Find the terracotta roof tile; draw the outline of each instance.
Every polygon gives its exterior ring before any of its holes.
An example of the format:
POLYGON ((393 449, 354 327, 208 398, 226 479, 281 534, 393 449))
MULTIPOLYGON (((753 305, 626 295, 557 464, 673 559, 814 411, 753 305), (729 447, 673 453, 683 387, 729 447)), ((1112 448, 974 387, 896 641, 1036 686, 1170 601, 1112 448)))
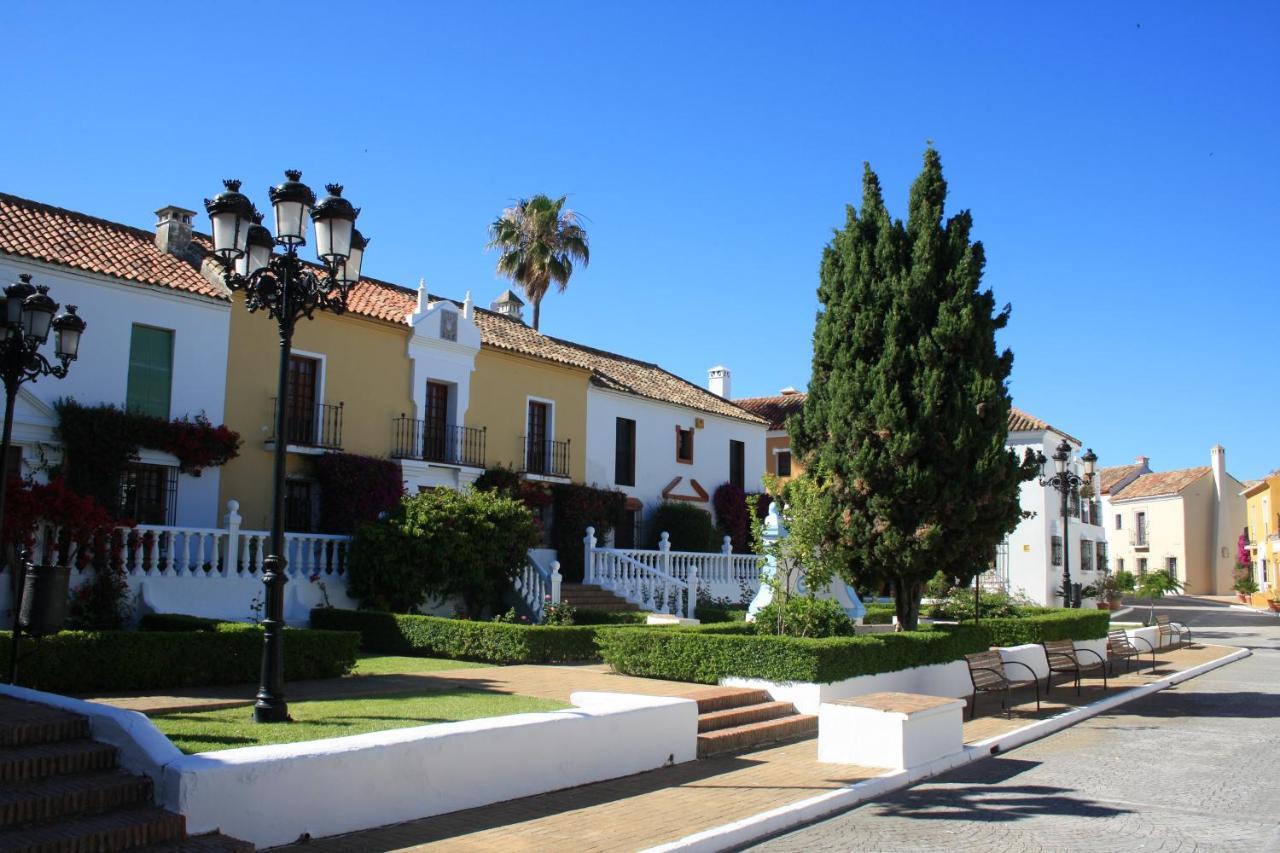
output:
POLYGON ((1191 468, 1143 475, 1111 496, 1112 501, 1122 501, 1135 499, 1175 495, 1207 475, 1211 475, 1212 469, 1207 466, 1191 468))
POLYGON ((193 235, 193 258, 183 259, 162 251, 155 246, 155 233, 10 195, 0 192, 0 252, 146 284, 159 286, 224 300, 229 299, 229 291, 201 275, 200 266, 208 256, 211 247, 202 235, 193 235))
POLYGON ((1079 444, 1079 440, 1067 433, 1050 425, 1046 422, 1027 413, 1015 407, 1011 407, 1008 422, 1008 428, 1010 432, 1021 431, 1051 431, 1079 444))
POLYGON ((1139 463, 1129 465, 1102 468, 1098 470, 1100 494, 1109 494, 1116 485, 1143 470, 1143 465, 1139 463))
POLYGON ((733 401, 738 406, 763 418, 769 422, 771 430, 785 430, 785 422, 790 415, 802 409, 807 396, 805 392, 790 393, 768 396, 737 399, 733 401))

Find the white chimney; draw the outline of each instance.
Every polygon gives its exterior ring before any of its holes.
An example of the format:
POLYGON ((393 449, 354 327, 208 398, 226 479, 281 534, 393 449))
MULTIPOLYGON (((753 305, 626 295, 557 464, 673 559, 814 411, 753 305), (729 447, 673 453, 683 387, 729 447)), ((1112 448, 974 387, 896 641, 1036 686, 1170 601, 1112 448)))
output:
POLYGON ((196 212, 170 205, 156 211, 157 218, 155 242, 160 251, 184 258, 189 249, 192 237, 192 222, 196 212))
POLYGON ((801 393, 793 386, 788 386, 781 389, 778 393, 782 396, 788 396, 795 395, 801 393))
POLYGON ((1216 499, 1220 504, 1224 498, 1226 486, 1225 450, 1221 445, 1215 444, 1211 449, 1211 465, 1214 479, 1216 499))
POLYGON ((731 394, 731 371, 720 364, 708 370, 708 388, 710 392, 724 399, 729 399, 731 394))

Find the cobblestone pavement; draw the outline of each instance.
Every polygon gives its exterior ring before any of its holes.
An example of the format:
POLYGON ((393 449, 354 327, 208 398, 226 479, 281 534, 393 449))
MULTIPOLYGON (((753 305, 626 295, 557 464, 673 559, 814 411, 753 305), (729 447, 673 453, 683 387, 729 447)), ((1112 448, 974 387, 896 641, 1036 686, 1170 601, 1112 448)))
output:
MULTIPOLYGON (((824 850, 893 851, 1218 851, 1280 851, 1280 624, 1259 624, 1247 613, 1229 611, 1219 618, 1196 619, 1197 639, 1252 648, 1253 656, 1021 748, 972 765, 750 849, 775 852, 824 850)), ((1188 610, 1168 609, 1174 619, 1187 622, 1188 610)))

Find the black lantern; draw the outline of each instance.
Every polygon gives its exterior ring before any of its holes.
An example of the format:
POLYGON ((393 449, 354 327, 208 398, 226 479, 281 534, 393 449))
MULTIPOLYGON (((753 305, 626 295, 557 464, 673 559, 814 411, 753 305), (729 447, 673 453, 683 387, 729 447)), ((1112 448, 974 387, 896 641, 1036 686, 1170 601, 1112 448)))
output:
POLYGON ((20 327, 23 304, 26 298, 36 293, 36 288, 31 283, 31 274, 19 274, 19 281, 5 287, 4 324, 13 329, 20 327))
POLYGON ((248 232, 254 212, 253 206, 247 197, 239 192, 240 180, 229 179, 223 181, 225 190, 214 198, 205 200, 205 205, 212 221, 214 254, 229 262, 245 254, 248 232))
POLYGON ((28 297, 23 301, 22 310, 22 326, 25 336, 29 339, 42 344, 47 341, 53 317, 59 306, 48 295, 48 287, 44 285, 39 285, 36 293, 28 297))
POLYGON ((269 189, 269 196, 274 210, 276 226, 275 236, 278 243, 285 246, 294 246, 305 245, 306 239, 307 219, 316 201, 315 193, 308 187, 300 182, 301 172, 297 170, 285 170, 286 181, 269 189))
POLYGON ((235 267, 237 274, 246 278, 261 269, 267 267, 275 245, 275 241, 268 229, 261 224, 263 215, 255 210, 253 221, 248 230, 246 253, 235 261, 235 267))
POLYGON ((315 225, 317 256, 330 264, 338 264, 347 258, 351 250, 354 223, 359 211, 341 196, 343 188, 340 184, 328 184, 325 189, 331 194, 325 198, 312 210, 311 215, 315 225))
POLYGON ((80 339, 86 325, 85 321, 76 314, 77 306, 73 305, 68 305, 65 312, 54 319, 52 324, 55 332, 55 352, 58 358, 65 361, 73 361, 77 358, 80 339))
POLYGON ((339 268, 337 275, 338 280, 347 286, 354 286, 360 279, 363 254, 369 242, 367 238, 363 237, 359 230, 353 229, 349 254, 339 268))

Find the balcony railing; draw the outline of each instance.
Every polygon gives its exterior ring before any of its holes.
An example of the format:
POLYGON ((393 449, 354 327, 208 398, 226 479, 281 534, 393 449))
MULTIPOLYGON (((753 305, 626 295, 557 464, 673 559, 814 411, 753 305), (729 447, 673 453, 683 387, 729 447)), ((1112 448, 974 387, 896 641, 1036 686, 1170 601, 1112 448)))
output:
MULTIPOLYGON (((287 408, 285 426, 286 440, 288 445, 330 450, 341 450, 343 402, 335 405, 321 403, 300 405, 291 403, 287 408)), ((273 406, 272 431, 269 441, 276 441, 275 426, 278 400, 272 397, 273 406)))
POLYGON ((1148 548, 1150 545, 1150 531, 1144 527, 1143 528, 1131 529, 1129 537, 1131 545, 1136 548, 1148 548))
POLYGON ((394 444, 392 454, 394 458, 408 458, 441 463, 483 468, 485 464, 485 429, 435 424, 402 416, 393 420, 394 444))
POLYGON ((524 447, 523 460, 524 460, 523 473, 561 477, 569 477, 569 440, 562 441, 530 439, 528 436, 522 437, 524 447))

